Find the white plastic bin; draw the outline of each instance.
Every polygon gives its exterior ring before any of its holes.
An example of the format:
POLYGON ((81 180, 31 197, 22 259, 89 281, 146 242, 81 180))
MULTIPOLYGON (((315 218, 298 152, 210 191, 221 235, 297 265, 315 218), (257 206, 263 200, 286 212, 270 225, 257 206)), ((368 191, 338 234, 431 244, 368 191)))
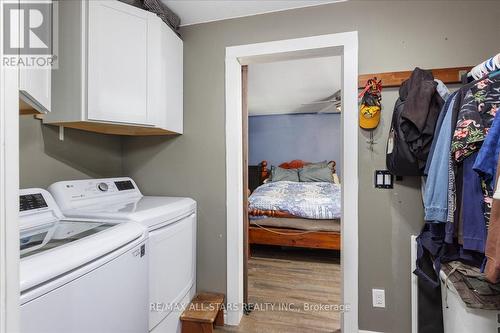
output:
POLYGON ((442 271, 440 273, 443 310, 444 332, 447 333, 469 333, 473 332, 482 333, 495 333, 500 332, 499 316, 500 311, 473 309, 467 307, 461 299, 453 285, 448 280, 448 286, 446 287, 444 282, 446 278, 446 274, 442 271))

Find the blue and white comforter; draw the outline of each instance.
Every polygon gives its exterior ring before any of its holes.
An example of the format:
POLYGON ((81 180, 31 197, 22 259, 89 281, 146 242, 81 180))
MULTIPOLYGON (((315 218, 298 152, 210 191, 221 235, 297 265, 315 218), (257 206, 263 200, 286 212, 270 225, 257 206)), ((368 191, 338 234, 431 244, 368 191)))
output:
POLYGON ((260 186, 248 197, 250 209, 283 211, 297 217, 313 219, 337 219, 341 217, 341 187, 337 184, 325 182, 302 182, 281 181, 277 182, 271 182, 260 186))

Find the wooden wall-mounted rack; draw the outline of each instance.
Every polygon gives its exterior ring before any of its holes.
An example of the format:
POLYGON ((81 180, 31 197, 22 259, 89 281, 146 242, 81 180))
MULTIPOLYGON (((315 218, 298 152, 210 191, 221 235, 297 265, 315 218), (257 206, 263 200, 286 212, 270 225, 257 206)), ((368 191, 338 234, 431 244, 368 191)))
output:
MULTIPOLYGON (((358 85, 359 89, 363 89, 368 79, 375 77, 382 80, 382 86, 385 88, 395 87, 399 87, 401 83, 410 77, 412 71, 401 71, 399 72, 389 72, 383 73, 365 74, 359 75, 358 80, 358 85)), ((459 67, 447 68, 431 69, 432 72, 435 78, 440 80, 446 84, 457 84, 461 83, 461 79, 463 75, 468 73, 473 67, 471 65, 466 67, 459 67)))

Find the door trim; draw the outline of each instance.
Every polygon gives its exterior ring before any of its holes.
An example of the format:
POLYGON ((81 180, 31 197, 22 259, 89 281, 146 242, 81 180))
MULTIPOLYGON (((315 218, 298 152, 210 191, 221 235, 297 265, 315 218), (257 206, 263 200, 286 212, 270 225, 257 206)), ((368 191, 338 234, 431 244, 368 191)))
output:
POLYGON ((314 56, 341 55, 343 63, 343 79, 342 146, 342 221, 349 221, 342 224, 342 302, 350 307, 350 311, 343 313, 341 323, 343 332, 358 332, 358 149, 344 149, 344 147, 358 147, 358 116, 357 93, 358 71, 358 32, 349 32, 236 46, 226 47, 225 76, 226 107, 225 111, 226 157, 226 175, 227 283, 227 301, 228 305, 227 320, 228 325, 238 325, 243 315, 243 199, 242 194, 243 186, 242 121, 242 89, 241 66, 253 63, 274 61, 300 57, 305 58, 314 56))
MULTIPOLYGON (((20 259, 19 246, 19 229, 18 225, 19 205, 19 85, 19 68, 5 67, 0 60, 0 333, 12 333, 19 332, 19 263, 20 259)), ((0 34, 0 54, 3 59, 3 34, 0 34)), ((0 5, 0 17, 4 17, 4 6, 0 5)))
POLYGON ((243 221, 243 273, 243 302, 248 304, 248 260, 250 256, 250 248, 248 236, 249 231, 248 210, 248 135, 248 65, 241 66, 242 84, 242 143, 243 165, 243 221))

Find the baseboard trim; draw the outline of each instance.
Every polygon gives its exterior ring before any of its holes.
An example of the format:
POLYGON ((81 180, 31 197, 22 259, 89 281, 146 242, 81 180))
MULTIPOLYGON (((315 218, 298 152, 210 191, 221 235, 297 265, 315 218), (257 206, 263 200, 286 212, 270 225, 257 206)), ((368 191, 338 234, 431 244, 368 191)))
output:
POLYGON ((381 332, 371 331, 363 330, 359 330, 359 333, 383 333, 381 332))

